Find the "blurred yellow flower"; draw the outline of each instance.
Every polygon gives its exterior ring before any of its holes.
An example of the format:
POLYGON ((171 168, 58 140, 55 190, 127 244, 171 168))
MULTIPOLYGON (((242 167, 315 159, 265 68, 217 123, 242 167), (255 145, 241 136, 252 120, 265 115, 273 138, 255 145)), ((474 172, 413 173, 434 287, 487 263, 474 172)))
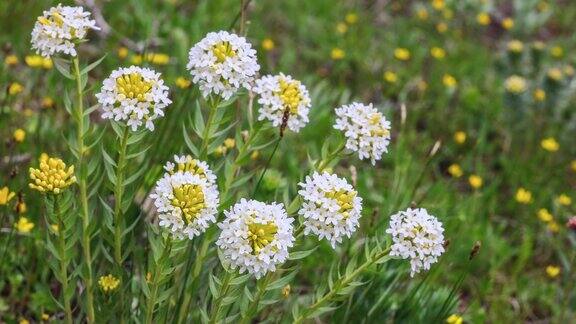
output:
POLYGON ((14 82, 10 84, 8 90, 9 95, 16 95, 22 92, 23 91, 23 87, 20 83, 16 82, 14 82))
POLYGON ((117 51, 117 54, 120 59, 124 59, 128 56, 129 52, 127 48, 125 47, 119 47, 117 51))
POLYGON ((47 97, 42 98, 41 105, 42 108, 50 108, 54 106, 54 101, 51 97, 45 96, 47 97))
POLYGON ((345 23, 341 22, 339 22, 336 26, 336 30, 339 34, 343 34, 347 32, 348 28, 348 27, 345 23))
POLYGON ((563 206, 567 206, 571 205, 572 202, 571 197, 565 194, 562 194, 556 198, 556 202, 559 204, 563 206))
POLYGON ((572 160, 574 161, 571 161, 570 166, 573 172, 576 172, 576 160, 572 160))
POLYGON ((570 77, 574 76, 575 72, 574 68, 570 65, 568 65, 564 67, 563 71, 566 76, 570 77))
POLYGON ((253 151, 250 156, 251 160, 256 160, 260 157, 260 153, 257 149, 256 151, 253 151))
POLYGON ((466 140, 467 136, 465 132, 463 131, 458 131, 454 133, 454 141, 458 144, 463 144, 466 140))
POLYGON ((434 9, 439 11, 444 9, 445 5, 445 1, 443 0, 432 0, 432 6, 434 9))
POLYGON ((442 13, 444 18, 448 20, 451 20, 453 18, 454 14, 452 10, 448 9, 444 9, 442 13))
POLYGON ((532 193, 529 191, 523 188, 519 188, 516 193, 515 197, 516 201, 522 204, 528 204, 532 203, 532 193))
POLYGON ((15 193, 10 191, 10 189, 6 186, 4 186, 4 187, 0 189, 0 206, 5 205, 15 196, 15 193))
POLYGON ((418 18, 419 19, 423 21, 427 20, 429 17, 429 15, 428 11, 424 8, 420 8, 416 11, 416 15, 418 18))
POLYGON ((463 171, 459 165, 457 164, 451 164, 448 169, 448 172, 452 177, 459 178, 463 175, 463 171))
POLYGON ((59 228, 58 224, 51 224, 50 227, 54 233, 58 233, 59 229, 59 228))
POLYGON ((13 132, 13 139, 17 142, 23 142, 26 136, 26 132, 23 129, 19 128, 13 132))
POLYGON ((541 210, 540 208, 537 214, 539 219, 544 222, 547 223, 552 221, 553 220, 553 216, 547 209, 543 208, 541 210))
POLYGON ((111 274, 109 274, 105 276, 101 276, 98 281, 98 283, 100 287, 103 291, 104 293, 108 293, 113 291, 117 289, 120 283, 120 280, 115 277, 111 274))
POLYGON ((15 55, 7 55, 4 61, 5 65, 11 66, 15 65, 19 63, 19 60, 17 56, 15 55))
POLYGON ((223 144, 227 149, 231 149, 235 147, 235 139, 233 138, 229 138, 225 139, 223 144))
POLYGON ((356 24, 358 20, 358 15, 355 13, 351 12, 351 13, 346 14, 345 19, 346 23, 347 23, 351 25, 356 24))
POLYGON ((340 60, 344 58, 345 57, 345 53, 342 49, 338 48, 333 48, 330 55, 333 60, 340 60))
POLYGON ((457 81, 452 75, 448 74, 444 74, 442 81, 445 87, 450 88, 455 88, 457 85, 457 81))
POLYGON ((491 22, 491 18, 489 14, 484 12, 482 12, 477 15, 476 19, 479 25, 486 26, 490 24, 491 22))
POLYGON ((398 79, 397 74, 391 71, 385 71, 384 74, 384 80, 389 83, 396 83, 398 79))
POLYGON ((532 43, 532 48, 537 51, 543 51, 546 46, 544 42, 540 41, 536 41, 532 43))
POLYGON ((552 221, 548 223, 547 227, 550 232, 554 233, 558 233, 560 229, 560 227, 557 222, 553 221, 552 221))
POLYGON ((27 212, 27 206, 25 202, 23 200, 19 199, 16 204, 15 209, 16 213, 21 214, 23 214, 27 212))
POLYGON ((53 63, 51 59, 49 58, 45 58, 39 55, 28 55, 30 56, 25 56, 25 61, 28 66, 34 68, 39 68, 50 69, 53 67, 53 63))
POLYGON ((411 54, 409 50, 405 48, 396 48, 394 51, 394 57, 399 60, 404 61, 406 61, 410 59, 411 58, 411 54))
POLYGON ((505 89, 509 92, 513 94, 519 94, 523 93, 526 89, 527 85, 526 84, 526 80, 522 77, 517 75, 513 75, 509 77, 508 77, 505 82, 505 89))
POLYGON ((518 40, 512 40, 508 42, 507 46, 507 50, 510 52, 518 54, 522 52, 524 47, 524 43, 518 40))
POLYGON ((457 314, 452 314, 446 319, 446 323, 449 324, 462 324, 463 322, 463 318, 457 314))
POLYGON ((41 318, 44 321, 48 321, 50 319, 50 315, 46 313, 42 313, 41 318))
POLYGON ((30 324, 30 323, 27 319, 23 318, 21 318, 18 323, 21 324, 30 324))
POLYGON ((285 285, 282 289, 282 295, 284 298, 288 298, 290 294, 291 290, 291 286, 289 284, 285 285))
POLYGON ((150 53, 146 54, 146 60, 151 63, 153 64, 160 65, 164 65, 168 64, 170 60, 170 56, 166 54, 162 53, 150 53))
POLYGON ((550 265, 546 267, 546 271, 547 275, 551 278, 555 278, 559 275, 561 270, 560 267, 552 265, 550 265))
POLYGON ((507 30, 509 30, 513 28, 514 26, 514 20, 512 18, 508 17, 502 20, 502 27, 507 30))
POLYGON ((540 1, 537 6, 538 11, 543 12, 544 12, 548 11, 549 7, 549 6, 548 2, 544 1, 540 1))
POLYGON ((24 108, 23 111, 24 116, 27 117, 31 117, 34 113, 34 111, 32 109, 28 108, 24 108))
POLYGON ((476 175, 472 174, 474 175, 469 176, 469 184, 470 184, 472 188, 477 189, 483 186, 483 180, 480 176, 476 175))
POLYGON ((445 22, 441 22, 436 25, 436 30, 440 33, 444 33, 448 30, 448 26, 445 22))
POLYGON ((20 217, 16 223, 15 226, 16 230, 20 233, 29 233, 34 227, 35 226, 34 223, 30 222, 27 217, 20 217))
POLYGON ((545 150, 551 152, 555 152, 559 150, 559 144, 556 140, 556 139, 552 137, 550 137, 543 139, 541 142, 541 147, 545 150))
POLYGON ((445 50, 439 47, 432 47, 430 51, 432 56, 433 57, 440 60, 444 58, 445 58, 446 54, 445 50))
POLYGON ((555 46, 550 49, 550 54, 555 58, 562 58, 564 55, 564 50, 562 47, 558 46, 555 46))
POLYGON ((538 88, 534 90, 533 97, 535 101, 540 102, 544 101, 546 98, 546 93, 543 89, 539 88, 538 88))
POLYGON ((558 68, 552 68, 547 71, 547 77, 552 80, 558 82, 562 80, 563 79, 563 75, 562 71, 558 68))
POLYGON ((178 77, 175 82, 178 88, 184 89, 190 87, 191 83, 191 81, 186 78, 182 77, 178 77))
POLYGON ((131 62, 132 64, 139 65, 142 63, 143 59, 142 55, 134 55, 133 57, 132 55, 131 62))
POLYGON ((261 44, 262 48, 266 51, 270 51, 274 49, 275 48, 275 44, 273 40, 269 38, 264 38, 266 39, 263 39, 261 44))
POLYGON ((423 92, 427 89, 428 85, 426 81, 423 80, 419 80, 417 86, 419 91, 423 92))

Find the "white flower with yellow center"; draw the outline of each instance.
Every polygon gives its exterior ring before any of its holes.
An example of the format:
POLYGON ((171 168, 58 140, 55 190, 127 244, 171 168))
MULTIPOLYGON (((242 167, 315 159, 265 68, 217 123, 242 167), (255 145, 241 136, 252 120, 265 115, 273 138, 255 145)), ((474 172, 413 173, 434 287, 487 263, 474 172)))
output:
POLYGON ((271 121, 274 127, 282 125, 284 118, 287 117, 287 127, 292 131, 297 132, 309 122, 308 116, 311 105, 311 100, 307 89, 300 81, 292 79, 292 76, 281 74, 273 76, 269 75, 265 76, 257 80, 253 91, 259 94, 258 103, 262 106, 259 110, 259 120, 267 119, 271 121))
POLYGON ((346 138, 346 149, 353 151, 358 153, 361 160, 369 158, 374 166, 376 161, 381 159, 382 155, 387 152, 391 137, 390 130, 391 124, 372 104, 366 105, 356 102, 349 105, 344 105, 335 110, 337 117, 334 128, 343 131, 346 138))
POLYGON ((299 184, 300 188, 299 193, 303 199, 303 203, 301 208, 298 213, 304 217, 304 234, 312 233, 321 239, 326 238, 334 249, 341 242, 343 237, 351 237, 358 227, 362 209, 362 200, 352 186, 346 180, 328 172, 321 173, 316 172, 305 178, 305 182, 299 184))
POLYGON ((89 29, 99 30, 94 20, 89 19, 90 13, 84 11, 82 7, 77 7, 63 6, 59 4, 57 7, 50 8, 48 11, 44 11, 42 16, 38 17, 31 34, 32 49, 36 50, 37 53, 45 57, 49 57, 57 53, 67 54, 73 56, 77 55, 75 45, 84 40, 89 29))
POLYGON ((441 222, 438 221, 436 217, 429 215, 426 209, 422 208, 416 209, 409 208, 405 211, 401 211, 396 214, 391 216, 389 229, 385 231, 392 235, 393 243, 391 247, 390 255, 400 257, 404 259, 410 259, 411 269, 411 277, 423 270, 428 270, 433 263, 437 262, 439 256, 444 253, 444 230, 441 222))
POLYGON ((189 52, 189 61, 187 68, 192 76, 192 82, 198 85, 204 97, 208 97, 211 94, 218 95, 226 100, 233 96, 241 87, 249 89, 260 67, 257 62, 256 53, 251 44, 247 42, 245 38, 225 31, 210 32, 199 42, 192 47, 189 52))
POLYGON ((102 90, 96 96, 103 110, 102 118, 107 119, 113 119, 117 121, 124 121, 135 131, 142 125, 153 132, 154 129, 154 120, 164 115, 164 110, 168 105, 172 103, 168 96, 168 87, 164 85, 164 81, 160 78, 160 74, 150 69, 132 66, 131 67, 114 70, 108 78, 104 80, 102 90))
POLYGON ((165 167, 167 171, 161 179, 157 181, 152 198, 159 214, 159 225, 169 229, 175 237, 180 239, 186 237, 190 239, 203 233, 210 225, 216 221, 217 209, 219 202, 219 193, 215 182, 216 178, 205 162, 193 159, 189 156, 175 157, 175 163, 168 162, 165 167))
POLYGON ((247 271, 258 279, 270 271, 276 271, 276 266, 285 262, 288 257, 288 249, 293 246, 294 239, 292 223, 294 219, 288 217, 283 205, 276 203, 268 204, 253 200, 242 199, 225 212, 225 219, 218 225, 222 231, 216 243, 221 250, 225 260, 232 269, 239 269, 240 273, 247 271))

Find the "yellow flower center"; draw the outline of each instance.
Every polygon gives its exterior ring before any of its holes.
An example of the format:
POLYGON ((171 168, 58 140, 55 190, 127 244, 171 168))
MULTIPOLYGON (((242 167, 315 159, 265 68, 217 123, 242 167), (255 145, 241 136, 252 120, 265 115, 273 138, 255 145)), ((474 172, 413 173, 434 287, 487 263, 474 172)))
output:
POLYGON ((232 49, 232 47, 230 43, 226 41, 222 41, 213 46, 212 51, 214 55, 215 55, 217 59, 217 63, 223 63, 227 58, 234 57, 236 56, 236 52, 232 49))
POLYGON ((136 99, 140 102, 146 101, 146 94, 148 94, 152 87, 152 82, 147 81, 138 73, 132 73, 130 74, 124 75, 116 79, 116 88, 119 94, 121 100, 128 98, 129 99, 136 99))
POLYGON ((342 189, 337 191, 335 190, 326 193, 325 196, 328 198, 336 200, 340 208, 339 211, 344 217, 346 220, 350 215, 351 210, 352 212, 353 206, 353 201, 357 194, 356 191, 347 191, 342 189))
POLYGON ((48 26, 54 24, 58 26, 58 27, 62 27, 63 23, 64 23, 63 18, 58 12, 52 12, 48 18, 43 16, 39 17, 38 18, 38 22, 42 24, 43 25, 48 26))
POLYGON ((180 209, 183 215, 183 219, 186 224, 194 220, 194 219, 206 205, 205 204, 205 199, 204 194, 200 185, 192 184, 187 184, 174 188, 173 192, 174 196, 171 202, 172 206, 180 209))
POLYGON ((40 157, 40 165, 39 169, 30 168, 30 177, 32 181, 29 185, 32 189, 38 190, 42 192, 52 192, 56 194, 60 194, 61 190, 67 187, 76 181, 76 177, 74 175, 74 166, 70 166, 67 170, 66 165, 61 159, 51 158, 44 154, 40 157))
POLYGON ((370 116, 369 120, 369 124, 375 127, 370 131, 371 135, 372 136, 376 136, 380 137, 381 136, 386 136, 389 134, 388 130, 383 127, 382 127, 381 123, 382 117, 383 117, 381 113, 374 113, 370 116))
POLYGON ((170 174, 174 174, 176 172, 189 172, 193 174, 197 175, 201 178, 205 178, 206 174, 204 170, 198 165, 198 160, 194 159, 191 158, 193 157, 187 156, 187 160, 186 163, 178 163, 177 166, 177 170, 175 171, 170 172, 170 174))
POLYGON ((103 276, 99 278, 98 283, 101 288, 104 292, 109 292, 114 290, 119 286, 120 280, 114 277, 113 275, 109 274, 110 275, 103 276))
POLYGON ((256 223, 252 223, 248 225, 248 239, 252 248, 252 253, 257 255, 260 251, 262 249, 273 241, 277 232, 278 228, 273 222, 270 222, 265 224, 256 223))
POLYGON ((287 81, 281 78, 279 82, 280 88, 279 93, 276 95, 279 95, 285 107, 289 109, 290 114, 297 114, 299 105, 302 100, 302 96, 299 89, 300 82, 296 81, 287 81))

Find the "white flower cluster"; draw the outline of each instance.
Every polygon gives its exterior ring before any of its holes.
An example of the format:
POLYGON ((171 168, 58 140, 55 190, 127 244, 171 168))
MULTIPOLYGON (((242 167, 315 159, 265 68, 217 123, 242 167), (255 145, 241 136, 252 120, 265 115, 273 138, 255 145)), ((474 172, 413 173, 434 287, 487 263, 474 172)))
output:
POLYGON ((164 110, 168 105, 172 103, 168 96, 168 87, 164 85, 164 81, 160 78, 160 74, 150 69, 132 66, 131 67, 114 70, 108 78, 104 80, 102 90, 96 96, 103 110, 102 118, 107 119, 113 119, 117 121, 126 121, 133 131, 137 130, 139 126, 145 124, 146 128, 152 131, 154 130, 154 125, 153 121, 159 117, 164 115, 164 110))
POLYGON ((32 49, 35 49, 37 53, 45 57, 49 57, 57 53, 61 53, 76 56, 77 54, 75 47, 76 43, 84 39, 89 29, 99 30, 94 20, 89 19, 90 13, 85 11, 80 7, 61 6, 60 4, 56 7, 52 7, 49 11, 44 11, 42 16, 38 17, 31 34, 32 49))
POLYGON ((416 209, 409 208, 405 211, 401 211, 396 214, 391 216, 389 229, 385 231, 392 235, 393 243, 390 254, 392 256, 398 256, 404 259, 410 259, 412 277, 423 269, 428 270, 431 264, 435 263, 440 255, 444 253, 444 239, 442 223, 437 220, 434 216, 428 214, 427 210, 422 208, 416 209))
POLYGON ((349 237, 354 233, 359 224, 362 208, 362 198, 358 196, 356 191, 346 180, 325 172, 321 174, 316 172, 311 176, 307 176, 304 183, 298 183, 302 189, 298 191, 304 200, 302 207, 299 211, 299 214, 304 217, 304 232, 307 236, 310 233, 317 235, 319 239, 326 238, 334 249, 337 243, 341 243, 344 236, 349 237))
POLYGON ((285 113, 287 113, 287 127, 292 131, 297 132, 309 122, 308 116, 311 104, 311 100, 307 89, 300 81, 292 79, 292 76, 281 74, 273 76, 269 75, 265 76, 256 81, 256 85, 253 90, 260 96, 258 103, 262 106, 259 110, 259 120, 267 119, 271 121, 274 127, 278 127, 282 124, 285 113))
POLYGON ((211 93, 218 95, 226 100, 233 96, 239 89, 240 87, 251 88, 251 84, 260 68, 256 56, 256 52, 244 37, 229 33, 225 31, 211 32, 199 42, 192 47, 189 52, 189 61, 187 68, 192 76, 192 82, 198 85, 204 97, 208 97, 211 93))
POLYGON ((340 107, 335 110, 337 117, 334 128, 343 131, 347 139, 346 144, 346 149, 358 152, 360 160, 370 158, 373 165, 376 161, 381 159, 382 154, 387 152, 390 141, 390 130, 391 124, 372 104, 366 105, 359 103, 354 103, 340 107))
POLYGON ((216 178, 205 162, 194 159, 190 156, 174 156, 175 163, 167 162, 165 166, 166 172, 162 178, 157 181, 152 198, 159 214, 159 225, 170 230, 174 237, 179 239, 187 237, 190 239, 201 234, 208 228, 210 224, 216 222, 217 208, 219 204, 219 193, 215 182, 216 178))
POLYGON ((284 263, 288 257, 288 248, 292 247, 294 240, 292 223, 293 219, 288 217, 282 204, 273 203, 267 204, 258 201, 242 199, 225 212, 225 220, 218 224, 222 231, 216 243, 221 250, 225 259, 233 270, 239 268, 240 273, 247 271, 258 279, 270 271, 276 271, 276 265, 284 263))

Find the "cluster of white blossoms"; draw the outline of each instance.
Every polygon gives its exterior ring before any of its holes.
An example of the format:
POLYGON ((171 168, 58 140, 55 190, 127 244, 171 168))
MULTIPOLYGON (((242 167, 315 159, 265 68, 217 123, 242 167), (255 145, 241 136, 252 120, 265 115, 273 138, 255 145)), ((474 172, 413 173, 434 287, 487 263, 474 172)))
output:
POLYGON ((266 119, 270 120, 275 128, 283 124, 283 118, 287 117, 287 127, 292 131, 297 132, 309 122, 308 116, 311 105, 311 100, 307 89, 300 81, 292 79, 291 76, 280 73, 279 75, 268 75, 261 78, 256 81, 256 85, 253 89, 259 96, 258 102, 261 106, 258 119, 262 120, 266 119))
POLYGON ((190 239, 203 233, 211 223, 216 223, 217 208, 219 204, 219 193, 215 182, 216 178, 205 162, 194 159, 190 156, 174 156, 175 162, 167 162, 165 166, 166 172, 162 178, 157 181, 152 198, 159 214, 159 225, 170 230, 174 237, 179 239, 187 237, 190 239))
POLYGON ((316 172, 311 176, 307 176, 304 183, 299 183, 300 188, 299 193, 303 199, 303 203, 301 208, 298 213, 304 217, 304 232, 307 236, 310 232, 316 235, 321 239, 326 238, 334 249, 338 243, 341 243, 344 236, 349 237, 354 233, 359 224, 362 208, 362 199, 347 181, 335 175, 324 172, 321 174, 316 172))
POLYGON ((376 161, 381 159, 382 154, 387 152, 390 141, 390 130, 391 124, 372 104, 366 105, 354 102, 354 103, 340 107, 335 110, 337 117, 334 128, 343 131, 347 139, 346 144, 347 149, 358 153, 361 160, 369 158, 374 166, 376 161))
POLYGON ((435 263, 440 255, 444 253, 444 239, 442 223, 437 220, 434 216, 428 214, 427 210, 422 208, 416 209, 409 208, 405 211, 401 211, 396 214, 391 216, 389 229, 385 231, 392 235, 393 243, 390 254, 392 256, 398 256, 404 259, 410 259, 411 269, 411 277, 418 273, 423 269, 428 270, 431 264, 435 263))
POLYGON ((114 70, 108 78, 104 80, 102 90, 96 96, 103 110, 102 118, 107 119, 113 119, 117 121, 125 121, 134 131, 144 124, 146 128, 152 131, 154 130, 154 125, 153 121, 159 117, 164 115, 164 110, 172 101, 168 98, 168 87, 164 85, 164 81, 160 78, 160 74, 150 69, 132 66, 131 67, 114 70))
POLYGON ((251 84, 260 68, 256 56, 256 52, 245 38, 225 31, 210 32, 199 42, 192 47, 189 52, 189 61, 187 68, 192 76, 192 82, 198 85, 204 97, 208 97, 212 93, 218 95, 226 100, 233 96, 241 87, 251 89, 251 84))
POLYGON ((239 269, 240 274, 247 271, 258 279, 270 271, 276 271, 276 265, 284 263, 288 257, 288 248, 292 247, 295 239, 293 235, 293 218, 288 217, 282 204, 275 203, 267 204, 259 201, 242 199, 225 212, 225 219, 218 225, 222 231, 216 243, 221 250, 226 261, 232 269, 239 269))
POLYGON ((89 19, 90 13, 85 11, 80 7, 61 6, 60 4, 56 7, 52 7, 49 11, 44 11, 42 16, 38 17, 32 32, 31 37, 32 49, 35 49, 37 53, 45 57, 49 57, 57 53, 67 54, 73 56, 77 55, 75 45, 84 39, 89 29, 99 30, 94 20, 89 19))

